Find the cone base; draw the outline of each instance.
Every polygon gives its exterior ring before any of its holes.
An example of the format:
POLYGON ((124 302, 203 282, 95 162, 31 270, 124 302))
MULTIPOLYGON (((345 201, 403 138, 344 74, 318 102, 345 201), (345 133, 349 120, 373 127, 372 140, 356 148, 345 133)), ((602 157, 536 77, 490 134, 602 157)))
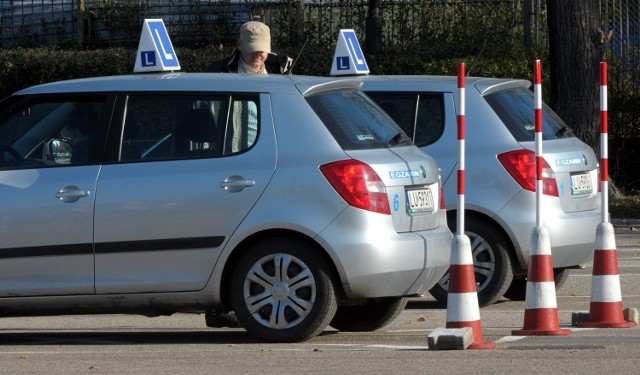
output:
POLYGON ((467 349, 479 349, 477 350, 486 349, 495 349, 496 347, 496 343, 494 342, 482 342, 478 343, 474 343, 470 345, 469 346, 467 349))
POLYGON ((468 327, 473 330, 474 341, 466 349, 493 349, 496 347, 496 343, 492 342, 485 342, 483 338, 481 322, 478 319, 477 321, 463 322, 447 322, 446 328, 461 328, 468 327))
POLYGON ((544 330, 540 329, 523 329, 521 330, 516 330, 512 331, 512 335, 517 336, 562 336, 571 334, 571 330, 569 329, 544 330))
POLYGON ((577 324, 578 327, 585 328, 631 328, 637 325, 635 322, 625 321, 612 321, 608 322, 604 321, 597 322, 597 321, 592 322, 586 321, 588 322, 581 322, 577 324))

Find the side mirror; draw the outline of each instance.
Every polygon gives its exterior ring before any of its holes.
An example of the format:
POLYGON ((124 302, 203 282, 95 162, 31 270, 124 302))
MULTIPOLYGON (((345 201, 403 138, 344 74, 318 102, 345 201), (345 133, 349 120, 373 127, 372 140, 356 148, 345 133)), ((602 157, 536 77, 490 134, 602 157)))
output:
POLYGON ((44 160, 52 161, 58 164, 70 164, 71 160, 72 152, 72 146, 71 142, 67 139, 61 138, 54 138, 49 141, 45 144, 44 151, 44 160))

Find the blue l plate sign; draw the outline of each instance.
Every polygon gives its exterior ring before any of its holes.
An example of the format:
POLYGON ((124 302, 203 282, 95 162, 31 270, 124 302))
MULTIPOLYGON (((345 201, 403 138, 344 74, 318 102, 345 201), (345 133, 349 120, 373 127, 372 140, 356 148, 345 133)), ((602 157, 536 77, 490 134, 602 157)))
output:
POLYGON ((134 68, 134 72, 138 73, 149 72, 160 72, 180 70, 180 65, 166 28, 162 19, 145 19, 141 34, 134 68))
POLYGON ((369 70, 364 55, 357 38, 355 31, 351 29, 341 29, 337 41, 330 75, 334 76, 341 75, 347 75, 368 74, 369 70))

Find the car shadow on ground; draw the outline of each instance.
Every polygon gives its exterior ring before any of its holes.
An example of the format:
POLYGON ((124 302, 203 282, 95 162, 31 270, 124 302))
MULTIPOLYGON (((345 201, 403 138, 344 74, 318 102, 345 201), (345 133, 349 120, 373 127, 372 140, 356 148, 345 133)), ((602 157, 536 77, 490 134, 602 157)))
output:
POLYGON ((446 309, 447 307, 446 303, 443 303, 436 300, 416 299, 410 299, 407 304, 405 308, 408 309, 446 309))
POLYGON ((141 330, 134 332, 122 332, 118 331, 104 332, 83 331, 63 332, 38 331, 18 332, 14 330, 4 333, 0 329, 0 346, 21 345, 34 345, 38 346, 59 345, 129 345, 136 344, 155 345, 178 344, 249 344, 264 343, 243 329, 216 329, 208 331, 175 331, 171 330, 163 331, 147 331, 141 330))

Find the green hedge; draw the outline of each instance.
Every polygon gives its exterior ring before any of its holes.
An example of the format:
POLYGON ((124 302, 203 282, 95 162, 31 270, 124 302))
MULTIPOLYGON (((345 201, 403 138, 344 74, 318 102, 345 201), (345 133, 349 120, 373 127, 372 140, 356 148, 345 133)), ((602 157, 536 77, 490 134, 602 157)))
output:
MULTIPOLYGON (((25 48, 0 51, 0 96, 4 97, 16 91, 33 85, 62 80, 98 76, 119 75, 132 73, 135 60, 136 49, 124 47, 95 50, 62 49, 53 47, 25 48)), ((529 79, 530 75, 532 58, 527 57, 523 51, 507 57, 477 59, 473 56, 454 58, 436 59, 413 52, 399 52, 366 57, 372 74, 418 74, 455 75, 458 63, 465 61, 472 75, 519 78, 529 79)), ((223 58, 231 51, 227 48, 212 47, 190 48, 178 47, 176 49, 183 72, 203 72, 211 62, 223 58)), ((318 75, 328 75, 333 53, 325 48, 314 48, 307 46, 301 55, 294 70, 295 74, 318 75)), ((289 53, 293 58, 298 53, 289 53)))
MULTIPOLYGON (((23 88, 38 84, 62 80, 98 76, 119 75, 132 73, 135 60, 136 49, 130 48, 112 48, 101 50, 85 50, 63 49, 52 47, 42 47, 25 49, 0 50, 0 96, 4 97, 23 88)), ((195 49, 177 50, 183 71, 202 71, 212 59, 223 57, 223 53, 212 48, 204 49, 195 49)))

